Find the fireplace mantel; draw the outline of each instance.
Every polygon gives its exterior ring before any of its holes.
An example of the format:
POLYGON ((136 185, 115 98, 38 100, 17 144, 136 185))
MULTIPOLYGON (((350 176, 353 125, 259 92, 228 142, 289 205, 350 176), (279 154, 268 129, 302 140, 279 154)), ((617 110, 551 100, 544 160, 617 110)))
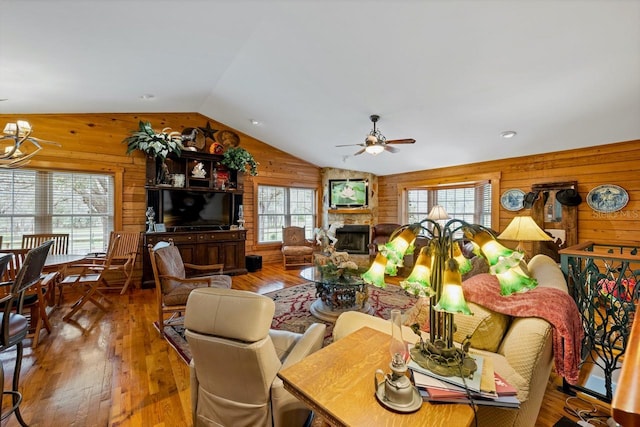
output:
POLYGON ((340 209, 328 209, 328 213, 333 214, 371 214, 371 209, 365 208, 367 209, 359 208, 342 208, 340 209))

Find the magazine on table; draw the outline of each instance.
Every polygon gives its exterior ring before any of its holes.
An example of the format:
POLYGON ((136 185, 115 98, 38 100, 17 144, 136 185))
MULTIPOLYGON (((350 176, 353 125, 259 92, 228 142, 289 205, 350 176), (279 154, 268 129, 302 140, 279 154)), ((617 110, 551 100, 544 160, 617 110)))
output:
POLYGON ((430 395, 431 390, 421 387, 417 387, 424 401, 435 403, 445 403, 468 404, 474 404, 482 406, 493 406, 516 409, 520 407, 520 402, 516 396, 498 396, 494 398, 473 397, 473 395, 471 400, 466 394, 460 397, 434 397, 430 395))
POLYGON ((490 369, 486 369, 493 380, 495 387, 486 387, 486 384, 480 386, 481 391, 466 390, 464 385, 458 385, 438 379, 431 375, 421 373, 416 370, 412 371, 414 382, 420 393, 424 401, 436 403, 454 403, 463 404, 474 403, 479 405, 492 406, 498 406, 506 408, 520 408, 520 403, 516 396, 517 390, 505 381, 498 375, 490 369), (494 391, 484 391, 493 388, 494 391))
POLYGON ((410 370, 415 373, 420 373, 460 387, 465 387, 475 392, 481 392, 481 378, 483 369, 484 359, 482 356, 476 355, 468 355, 475 360, 477 368, 475 372, 469 377, 463 378, 459 376, 451 376, 449 377, 436 374, 429 370, 418 365, 415 361, 411 359, 408 364, 410 370))
POLYGON ((494 373, 496 389, 497 394, 500 396, 513 396, 517 395, 517 389, 513 386, 505 381, 498 373, 494 373))
MULTIPOLYGON (((425 389, 429 391, 429 396, 433 398, 454 398, 467 397, 467 392, 464 387, 453 384, 449 382, 443 381, 428 375, 422 374, 418 372, 413 373, 414 384, 419 388, 425 389)), ((494 399, 498 397, 497 393, 478 391, 474 391, 469 388, 469 393, 475 398, 494 399)))

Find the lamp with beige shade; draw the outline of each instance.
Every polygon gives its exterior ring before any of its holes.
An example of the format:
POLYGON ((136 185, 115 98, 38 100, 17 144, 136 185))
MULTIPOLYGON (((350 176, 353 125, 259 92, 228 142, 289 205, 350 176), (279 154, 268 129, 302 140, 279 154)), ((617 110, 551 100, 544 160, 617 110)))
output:
POLYGON ((519 241, 516 250, 526 254, 523 244, 524 241, 553 241, 553 238, 544 232, 536 223, 531 216, 516 216, 502 233, 497 238, 503 240, 519 241))

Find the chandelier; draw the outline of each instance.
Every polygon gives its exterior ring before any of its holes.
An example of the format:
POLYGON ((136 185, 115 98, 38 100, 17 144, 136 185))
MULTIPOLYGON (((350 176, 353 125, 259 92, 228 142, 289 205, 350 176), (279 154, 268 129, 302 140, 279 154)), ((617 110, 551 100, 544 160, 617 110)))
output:
POLYGON ((24 166, 30 162, 30 159, 42 149, 42 143, 60 146, 58 143, 37 138, 31 136, 32 132, 32 128, 29 122, 22 120, 18 120, 14 123, 7 123, 3 131, 4 135, 0 136, 0 168, 18 168, 24 166))

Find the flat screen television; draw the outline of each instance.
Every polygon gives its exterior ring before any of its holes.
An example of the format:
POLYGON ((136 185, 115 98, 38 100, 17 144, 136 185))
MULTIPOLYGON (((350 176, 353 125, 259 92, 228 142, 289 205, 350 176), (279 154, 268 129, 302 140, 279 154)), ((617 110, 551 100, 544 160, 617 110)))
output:
POLYGON ((183 229, 228 229, 233 221, 233 194, 220 192, 195 192, 165 189, 162 193, 162 221, 167 229, 173 231, 183 229))

